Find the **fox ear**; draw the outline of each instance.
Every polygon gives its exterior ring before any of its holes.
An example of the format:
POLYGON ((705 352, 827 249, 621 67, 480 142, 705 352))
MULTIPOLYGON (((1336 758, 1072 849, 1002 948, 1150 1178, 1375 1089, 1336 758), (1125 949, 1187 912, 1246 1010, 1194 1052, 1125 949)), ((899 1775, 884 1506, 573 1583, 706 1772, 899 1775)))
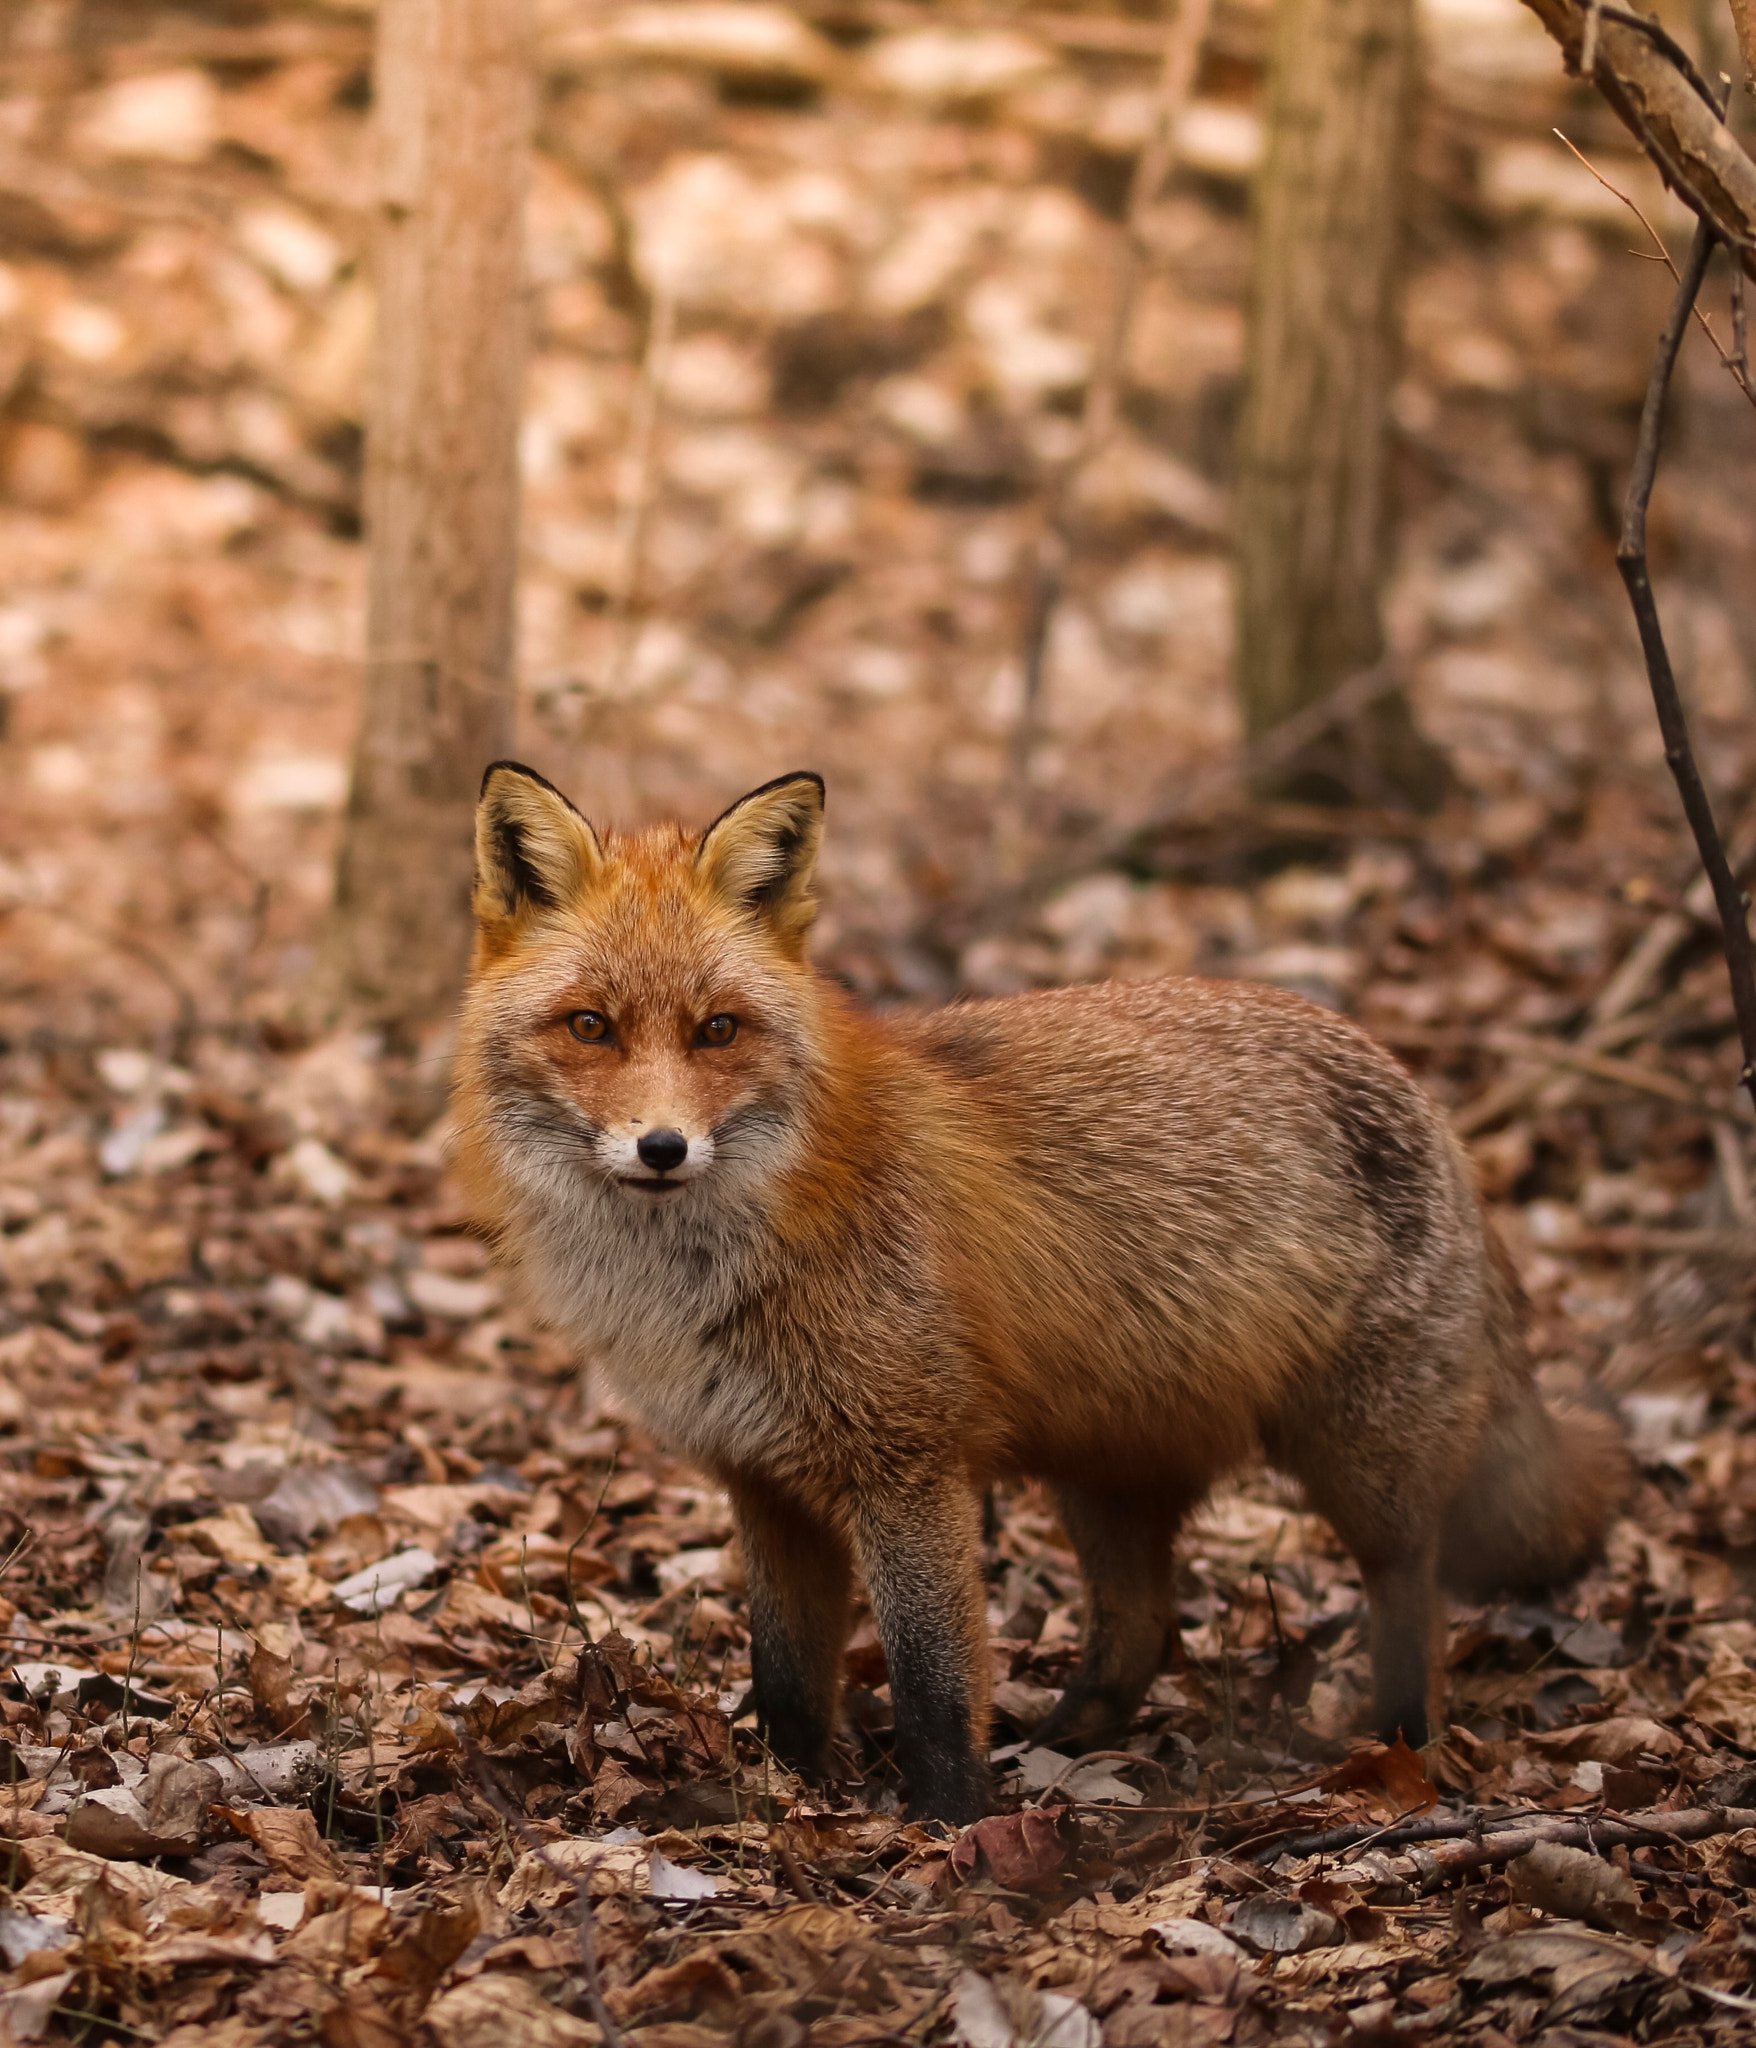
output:
POLYGON ((513 761, 491 763, 484 776, 476 814, 474 908, 482 925, 512 919, 529 910, 552 910, 571 900, 596 880, 603 866, 603 852, 592 826, 563 795, 533 770, 513 761))
POLYGON ((822 777, 810 772, 796 772, 773 780, 740 799, 707 828, 695 858, 698 870, 720 895, 767 922, 785 943, 801 946, 817 911, 812 882, 823 829, 825 791, 822 777))

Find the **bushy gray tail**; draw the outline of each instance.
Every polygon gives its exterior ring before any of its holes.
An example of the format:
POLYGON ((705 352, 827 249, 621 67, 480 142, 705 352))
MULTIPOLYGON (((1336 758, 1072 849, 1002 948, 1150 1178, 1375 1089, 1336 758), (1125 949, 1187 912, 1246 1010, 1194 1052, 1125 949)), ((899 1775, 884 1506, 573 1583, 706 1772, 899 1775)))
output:
POLYGON ((1491 1419, 1465 1481, 1447 1512, 1441 1535, 1440 1575, 1447 1588, 1466 1600, 1481 1600, 1502 1592, 1535 1591, 1574 1577, 1599 1554, 1608 1525, 1630 1489, 1632 1463, 1613 1404, 1598 1386, 1583 1378, 1545 1399, 1531 1381, 1521 1382, 1491 1419))

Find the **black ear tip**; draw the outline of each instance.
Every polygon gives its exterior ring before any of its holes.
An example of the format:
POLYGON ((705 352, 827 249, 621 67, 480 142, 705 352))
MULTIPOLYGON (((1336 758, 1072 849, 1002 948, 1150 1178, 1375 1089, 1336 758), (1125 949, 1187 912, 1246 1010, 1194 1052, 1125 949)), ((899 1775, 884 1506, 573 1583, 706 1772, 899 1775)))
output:
POLYGON ((577 807, 543 775, 526 764, 512 759, 500 759, 490 763, 484 771, 478 795, 478 803, 485 799, 496 776, 503 773, 519 777, 537 785, 577 814, 577 807))
POLYGON ((801 783, 814 785, 820 807, 826 800, 826 787, 824 777, 816 771, 802 769, 789 772, 775 778, 750 794, 760 796, 801 783))
POLYGON ((478 793, 478 801, 487 795, 490 785, 498 774, 504 773, 514 775, 546 785, 545 780, 526 764, 512 759, 499 759, 492 762, 484 769, 478 793))

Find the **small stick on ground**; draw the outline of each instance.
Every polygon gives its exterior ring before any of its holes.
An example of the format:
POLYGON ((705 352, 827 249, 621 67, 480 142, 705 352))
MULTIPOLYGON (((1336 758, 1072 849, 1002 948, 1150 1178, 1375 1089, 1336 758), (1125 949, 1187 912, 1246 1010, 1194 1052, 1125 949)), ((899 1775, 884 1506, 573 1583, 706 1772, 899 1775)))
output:
MULTIPOLYGON (((1609 1053, 1643 1035, 1637 1012, 1694 934, 1697 924, 1710 919, 1714 901, 1708 876, 1698 873, 1688 888, 1681 908, 1664 912, 1649 925, 1593 1001, 1573 1045, 1581 1053, 1609 1053)), ((1548 1066, 1519 1064, 1455 1114, 1453 1121, 1461 1136, 1469 1137, 1486 1130, 1521 1110, 1533 1097, 1547 1111, 1563 1107, 1578 1093, 1579 1076, 1548 1079, 1548 1066)), ((1747 818, 1736 836, 1733 867, 1740 876, 1749 870, 1755 845, 1747 818)))
POLYGON ((615 1472, 620 1452, 618 1447, 611 1457, 590 1516, 569 1547, 564 1562, 564 1592, 569 1619, 580 1635, 583 1648, 594 1646, 594 1640, 579 1610, 573 1584, 573 1563, 576 1552, 593 1530, 615 1472))
POLYGON ((135 1575, 134 1604, 132 1625, 129 1635, 129 1657, 123 1684, 120 1713, 124 1728, 128 1722, 133 1695, 134 1678, 139 1656, 140 1644, 142 1590, 142 1565, 137 1561, 135 1575))
POLYGON ((1406 1859, 1406 1875, 1420 1879, 1422 1890, 1431 1891, 1450 1876, 1512 1861, 1543 1842, 1581 1848, 1606 1856, 1612 1848, 1698 1841, 1740 1832, 1756 1824, 1756 1810, 1717 1808, 1658 1810, 1629 1816, 1606 1814, 1573 1821, 1541 1820, 1526 1826, 1501 1829, 1477 1839, 1447 1841, 1406 1859))
POLYGON ((1756 1103, 1756 950, 1752 947, 1743 892, 1731 867, 1691 745, 1686 717, 1660 622, 1647 561, 1647 518, 1658 462, 1665 404, 1676 357, 1714 246, 1714 230, 1704 221, 1698 224, 1667 323, 1661 336, 1646 395, 1616 562, 1633 607, 1664 750, 1718 909, 1733 1001, 1744 1058, 1739 1079, 1756 1103))
POLYGON ((1370 1823, 1352 1823, 1305 1835, 1282 1836, 1252 1852, 1252 1862, 1265 1863, 1286 1855, 1297 1859, 1348 1852, 1368 1845, 1385 1851, 1434 1843, 1446 1845, 1434 1853, 1429 1875, 1438 1876, 1510 1860, 1542 1841, 1607 1851, 1618 1844, 1694 1841, 1743 1830, 1756 1819, 1748 1810, 1712 1808, 1664 1809, 1630 1815, 1606 1814, 1574 1819, 1514 1814, 1487 1819, 1474 1809, 1457 1816, 1424 1818, 1386 1829, 1370 1823))
POLYGON ((821 1904, 821 1895, 806 1874, 796 1854, 783 1838, 776 1834, 771 1836, 771 1841, 778 1864, 789 1886, 802 1901, 808 1904, 821 1904))

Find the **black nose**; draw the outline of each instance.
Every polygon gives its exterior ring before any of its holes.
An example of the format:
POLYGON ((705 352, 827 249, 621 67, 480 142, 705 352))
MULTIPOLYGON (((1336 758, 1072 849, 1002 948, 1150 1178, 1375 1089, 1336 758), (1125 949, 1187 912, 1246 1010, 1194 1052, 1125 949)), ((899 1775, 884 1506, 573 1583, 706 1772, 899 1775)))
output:
POLYGON ((637 1144, 638 1157, 644 1165, 656 1171, 666 1171, 679 1165, 685 1160, 688 1152, 688 1142, 682 1134, 673 1129, 661 1128, 649 1131, 641 1136, 637 1144))

